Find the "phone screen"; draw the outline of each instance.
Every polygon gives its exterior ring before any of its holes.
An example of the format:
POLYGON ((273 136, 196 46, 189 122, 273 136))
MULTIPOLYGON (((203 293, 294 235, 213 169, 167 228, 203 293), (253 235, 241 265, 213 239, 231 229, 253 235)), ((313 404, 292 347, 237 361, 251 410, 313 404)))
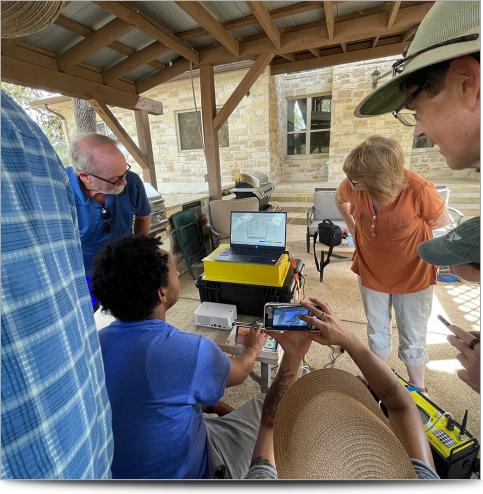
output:
POLYGON ((309 310, 304 307, 296 305, 289 306, 289 305, 271 306, 267 306, 266 315, 266 327, 269 328, 279 330, 289 330, 287 329, 296 330, 298 329, 305 330, 309 329, 309 325, 298 317, 301 315, 309 315, 309 310))

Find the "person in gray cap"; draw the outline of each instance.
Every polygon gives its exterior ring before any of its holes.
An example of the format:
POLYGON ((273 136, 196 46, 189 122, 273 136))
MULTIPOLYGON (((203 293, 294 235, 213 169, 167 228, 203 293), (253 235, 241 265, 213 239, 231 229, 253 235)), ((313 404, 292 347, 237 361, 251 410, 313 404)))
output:
POLYGON ((424 137, 438 146, 451 169, 480 168, 480 5, 479 1, 438 1, 431 9, 421 23, 412 42, 402 58, 393 65, 393 78, 367 96, 357 107, 354 113, 356 117, 367 117, 391 112, 403 125, 414 127, 414 138, 424 137))
MULTIPOLYGON (((438 266, 449 266, 451 271, 461 279, 471 282, 480 282, 480 217, 475 217, 463 223, 445 235, 419 244, 418 251, 421 258, 428 263, 438 266)), ((464 367, 457 372, 458 376, 475 391, 480 392, 480 331, 468 332, 455 325, 447 323, 443 318, 442 320, 455 335, 448 336, 448 341, 460 351, 456 357, 464 367)))

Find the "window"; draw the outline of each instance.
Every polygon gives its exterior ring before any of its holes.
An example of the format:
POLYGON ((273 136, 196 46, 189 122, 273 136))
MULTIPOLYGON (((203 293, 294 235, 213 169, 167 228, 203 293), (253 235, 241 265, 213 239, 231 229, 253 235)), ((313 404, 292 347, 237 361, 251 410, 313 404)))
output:
POLYGON ((331 96, 317 96, 300 99, 288 100, 287 117, 287 155, 310 154, 328 153, 330 141, 331 105, 331 96))
MULTIPOLYGON (((201 111, 189 111, 187 112, 177 112, 176 117, 178 136, 179 149, 182 151, 190 150, 203 149, 200 133, 200 128, 202 133, 202 128, 201 111)), ((219 143, 219 147, 229 147, 228 119, 223 125, 218 132, 219 143)))
POLYGON ((413 138, 413 149, 416 148, 433 148, 434 146, 434 144, 430 143, 424 135, 423 137, 419 138, 413 138))

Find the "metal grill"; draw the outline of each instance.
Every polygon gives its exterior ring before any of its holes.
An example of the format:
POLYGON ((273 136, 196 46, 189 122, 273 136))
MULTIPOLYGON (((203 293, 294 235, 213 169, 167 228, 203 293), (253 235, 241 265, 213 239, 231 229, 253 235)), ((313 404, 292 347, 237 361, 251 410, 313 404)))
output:
POLYGON ((149 233, 157 233, 166 230, 168 222, 166 215, 166 208, 164 202, 164 200, 161 195, 151 184, 144 182, 146 193, 151 206, 151 210, 150 217, 151 215, 150 228, 149 233))
POLYGON ((275 185, 269 181, 267 175, 258 171, 250 171, 248 172, 240 173, 236 176, 235 183, 235 188, 231 189, 231 192, 236 194, 237 199, 249 197, 257 197, 259 204, 259 209, 263 210, 268 208, 271 194, 275 188, 275 185))

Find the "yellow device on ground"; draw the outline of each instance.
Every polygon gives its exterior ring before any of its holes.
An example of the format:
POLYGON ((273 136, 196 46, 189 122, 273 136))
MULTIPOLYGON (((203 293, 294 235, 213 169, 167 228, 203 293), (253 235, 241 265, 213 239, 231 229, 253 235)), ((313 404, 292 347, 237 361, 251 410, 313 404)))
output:
POLYGON ((479 471, 479 462, 477 458, 479 447, 479 441, 466 430, 467 412, 461 423, 456 422, 451 415, 443 410, 426 396, 417 390, 409 383, 396 373, 401 384, 407 389, 418 408, 432 452, 437 472, 441 478, 470 478, 473 472, 479 471))
POLYGON ((203 259, 204 269, 204 273, 203 280, 212 281, 265 286, 282 287, 284 283, 289 267, 289 259, 288 254, 283 254, 275 265, 229 262, 216 260, 219 254, 231 246, 228 244, 221 244, 213 252, 203 259))

